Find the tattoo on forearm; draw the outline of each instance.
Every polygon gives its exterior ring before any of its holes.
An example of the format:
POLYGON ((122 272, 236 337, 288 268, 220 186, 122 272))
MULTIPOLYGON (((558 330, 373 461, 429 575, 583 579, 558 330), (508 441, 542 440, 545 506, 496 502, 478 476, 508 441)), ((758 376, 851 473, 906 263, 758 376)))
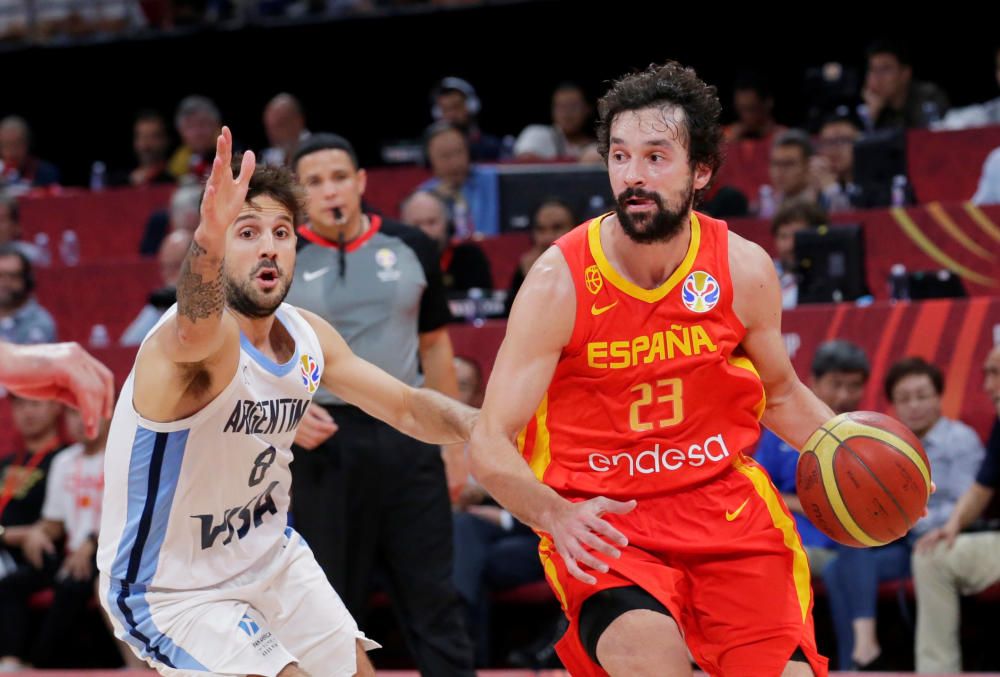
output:
POLYGON ((225 299, 222 272, 222 259, 218 261, 213 279, 205 280, 205 273, 211 273, 211 263, 203 258, 208 252, 196 242, 192 242, 189 252, 183 263, 181 274, 177 288, 178 314, 192 322, 221 315, 225 299))

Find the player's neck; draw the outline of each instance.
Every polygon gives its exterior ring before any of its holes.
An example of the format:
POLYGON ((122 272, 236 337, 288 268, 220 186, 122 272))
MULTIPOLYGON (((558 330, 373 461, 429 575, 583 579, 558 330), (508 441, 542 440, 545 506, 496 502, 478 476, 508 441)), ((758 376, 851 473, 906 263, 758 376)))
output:
POLYGON ((248 317, 230 309, 230 311, 236 320, 241 332, 254 347, 266 353, 265 348, 269 347, 271 334, 275 321, 274 313, 264 318, 248 317))
POLYGON ((276 321, 275 313, 263 318, 252 318, 229 309, 236 320, 242 334, 258 351, 280 364, 286 362, 294 354, 295 348, 294 340, 281 323, 276 321))
POLYGON ((690 245, 691 233, 690 217, 679 233, 667 241, 644 244, 637 243, 627 236, 618 222, 616 214, 606 219, 601 230, 601 241, 606 255, 613 268, 631 282, 644 289, 654 289, 665 283, 679 266, 687 254, 690 245))

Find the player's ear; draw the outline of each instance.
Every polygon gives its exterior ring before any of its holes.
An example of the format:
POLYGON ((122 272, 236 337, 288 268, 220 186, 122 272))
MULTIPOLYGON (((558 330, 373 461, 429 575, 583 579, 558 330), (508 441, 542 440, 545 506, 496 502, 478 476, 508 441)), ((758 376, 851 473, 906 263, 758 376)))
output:
POLYGON ((696 164, 693 171, 693 187, 695 190, 699 190, 705 187, 710 181, 713 175, 713 171, 708 165, 702 164, 696 164))

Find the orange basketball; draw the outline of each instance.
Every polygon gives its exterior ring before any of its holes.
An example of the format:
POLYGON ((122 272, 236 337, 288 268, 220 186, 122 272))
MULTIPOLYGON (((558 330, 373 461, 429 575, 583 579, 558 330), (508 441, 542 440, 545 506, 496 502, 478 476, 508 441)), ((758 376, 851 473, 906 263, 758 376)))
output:
POLYGON ((929 461, 918 439, 904 425, 892 418, 875 412, 849 412, 831 419, 813 434, 806 443, 797 465, 797 493, 806 515, 818 528, 837 542, 854 547, 883 546, 905 535, 921 517, 930 494, 931 472, 929 461))

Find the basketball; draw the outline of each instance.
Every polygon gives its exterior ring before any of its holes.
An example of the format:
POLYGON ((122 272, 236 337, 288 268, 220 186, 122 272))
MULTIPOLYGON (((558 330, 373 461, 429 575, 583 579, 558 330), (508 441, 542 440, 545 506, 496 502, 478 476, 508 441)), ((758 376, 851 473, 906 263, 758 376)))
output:
POLYGON ((911 431, 893 418, 874 412, 848 412, 835 417, 822 426, 808 439, 797 464, 797 493, 805 513, 815 526, 840 544, 856 547, 880 546, 896 540, 905 535, 922 516, 930 494, 931 472, 929 461, 919 441, 911 431))

